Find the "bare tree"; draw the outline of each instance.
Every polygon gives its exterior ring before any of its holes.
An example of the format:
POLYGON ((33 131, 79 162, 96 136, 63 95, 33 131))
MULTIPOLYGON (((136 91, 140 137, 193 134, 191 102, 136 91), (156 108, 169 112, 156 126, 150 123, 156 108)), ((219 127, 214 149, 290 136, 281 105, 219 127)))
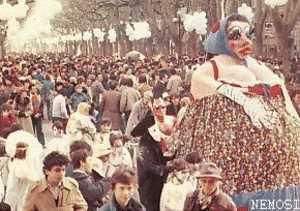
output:
POLYGON ((264 1, 260 0, 256 0, 256 4, 254 20, 255 32, 255 45, 256 55, 261 56, 263 55, 263 42, 264 40, 263 33, 265 26, 265 21, 268 14, 269 7, 268 9, 264 3, 264 1))
POLYGON ((283 69, 286 76, 289 76, 290 66, 290 60, 292 45, 292 40, 290 36, 291 32, 294 28, 296 24, 298 18, 300 14, 300 1, 296 0, 289 0, 285 7, 280 10, 277 6, 276 8, 271 10, 274 26, 277 34, 279 49, 280 47, 279 53, 279 57, 282 58, 283 64, 283 69))

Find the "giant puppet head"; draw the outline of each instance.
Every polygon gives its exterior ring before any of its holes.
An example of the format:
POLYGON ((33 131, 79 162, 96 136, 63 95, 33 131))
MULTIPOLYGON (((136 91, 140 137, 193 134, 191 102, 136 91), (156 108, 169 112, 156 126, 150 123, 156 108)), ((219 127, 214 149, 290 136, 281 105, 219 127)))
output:
POLYGON ((237 58, 243 61, 248 55, 252 53, 253 45, 252 41, 251 41, 250 37, 252 33, 251 26, 246 17, 238 14, 233 14, 229 16, 214 24, 210 33, 207 39, 205 40, 204 47, 207 53, 214 54, 224 54, 232 56, 237 58))

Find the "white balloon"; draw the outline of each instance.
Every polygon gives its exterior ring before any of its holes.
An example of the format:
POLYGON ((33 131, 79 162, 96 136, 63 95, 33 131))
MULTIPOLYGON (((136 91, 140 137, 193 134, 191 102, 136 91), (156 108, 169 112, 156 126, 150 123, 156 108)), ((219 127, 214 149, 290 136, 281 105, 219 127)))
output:
POLYGON ((254 14, 251 7, 247 6, 247 4, 243 3, 241 7, 238 8, 238 14, 245 16, 250 22, 251 22, 254 16, 254 14))
POLYGON ((126 35, 128 36, 131 41, 142 39, 151 37, 151 31, 150 26, 147 21, 143 21, 141 22, 133 22, 130 24, 128 23, 127 22, 125 32, 126 30, 126 35))
POLYGON ((104 33, 101 29, 97 28, 93 30, 95 37, 99 38, 98 39, 98 41, 103 42, 104 41, 105 31, 104 33))
POLYGON ((8 33, 8 38, 9 38, 19 30, 20 26, 19 22, 14 18, 13 19, 9 19, 7 24, 8 26, 7 35, 8 33))
POLYGON ((24 3, 20 3, 20 2, 14 6, 13 7, 13 13, 15 18, 21 18, 19 19, 25 18, 29 9, 29 7, 24 3))
POLYGON ((205 35, 207 32, 207 22, 206 13, 204 12, 195 12, 192 14, 186 14, 184 17, 183 22, 184 28, 187 32, 191 32, 195 30, 197 34, 200 34, 205 35))
POLYGON ((4 0, 3 4, 0 5, 0 20, 8 20, 13 18, 14 10, 13 12, 13 7, 5 1, 4 0))
POLYGON ((271 8, 275 8, 277 6, 281 6, 287 3, 289 1, 287 0, 265 0, 265 4, 270 6, 271 8))

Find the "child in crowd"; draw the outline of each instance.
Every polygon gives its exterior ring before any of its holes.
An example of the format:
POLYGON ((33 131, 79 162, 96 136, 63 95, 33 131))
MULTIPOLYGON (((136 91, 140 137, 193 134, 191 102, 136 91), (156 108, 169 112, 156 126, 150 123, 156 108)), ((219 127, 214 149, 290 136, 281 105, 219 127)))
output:
POLYGON ((105 145, 99 144, 95 144, 93 148, 93 153, 94 169, 100 177, 104 178, 107 177, 111 177, 115 170, 115 168, 111 163, 110 157, 112 152, 111 148, 107 148, 105 145))
POLYGON ((110 143, 112 147, 112 153, 110 157, 110 161, 113 166, 117 167, 123 164, 124 165, 126 165, 132 168, 133 164, 131 156, 127 148, 127 147, 124 146, 123 140, 123 136, 121 132, 115 132, 110 134, 110 143))
POLYGON ((110 140, 109 140, 111 132, 111 128, 112 124, 111 120, 107 118, 103 118, 101 122, 100 123, 100 132, 96 134, 95 141, 95 145, 100 144, 106 147, 107 148, 111 148, 110 140))
POLYGON ((53 134, 54 134, 54 138, 50 140, 50 141, 46 143, 46 153, 44 154, 47 154, 54 151, 57 151, 64 155, 68 156, 69 154, 69 149, 70 141, 64 132, 64 128, 63 123, 59 121, 55 121, 52 126, 53 134))
POLYGON ((173 164, 175 167, 174 171, 169 174, 167 181, 164 185, 161 197, 160 204, 160 211, 182 211, 184 206, 184 202, 187 194, 195 190, 195 183, 192 177, 190 165, 188 162, 181 158, 173 161, 173 164))

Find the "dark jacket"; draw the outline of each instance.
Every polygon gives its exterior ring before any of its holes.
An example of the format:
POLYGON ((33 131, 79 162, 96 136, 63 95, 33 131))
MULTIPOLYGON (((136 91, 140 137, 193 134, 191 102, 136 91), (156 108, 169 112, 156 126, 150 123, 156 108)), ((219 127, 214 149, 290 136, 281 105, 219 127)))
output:
POLYGON ((79 188, 85 200, 87 201, 88 205, 88 211, 94 211, 99 207, 102 205, 102 199, 107 193, 110 189, 110 183, 108 180, 104 180, 104 179, 100 182, 99 183, 95 183, 93 182, 91 177, 85 173, 74 170, 72 175, 70 176, 73 178, 78 182, 79 186, 79 188))
POLYGON ((162 95, 165 91, 166 93, 166 84, 160 81, 158 81, 153 88, 153 96, 154 98, 158 98, 162 97, 162 95))
POLYGON ((180 109, 180 106, 179 105, 177 106, 172 103, 168 105, 166 109, 167 109, 166 111, 166 115, 168 115, 172 116, 177 117, 177 115, 180 109))
POLYGON ((113 199, 109 202, 104 205, 100 208, 100 211, 146 211, 142 204, 141 204, 137 201, 133 199, 130 199, 130 200, 125 208, 123 210, 117 202, 115 198, 115 196, 113 196, 113 199))
POLYGON ((148 132, 148 128, 154 125, 155 121, 153 116, 149 111, 147 115, 134 129, 131 134, 133 137, 137 137, 142 136, 139 145, 139 152, 137 160, 138 179, 140 199, 142 203, 145 207, 147 211, 158 211, 160 203, 160 198, 164 182, 167 177, 168 173, 166 166, 167 159, 164 157, 159 143, 154 140, 148 132))
POLYGON ((123 121, 120 109, 121 92, 115 90, 111 90, 103 93, 102 100, 100 104, 100 111, 102 115, 102 118, 109 118, 112 122, 112 130, 118 130, 123 128, 123 121))
MULTIPOLYGON (((206 208, 205 211, 237 211, 236 205, 234 203, 230 197, 225 193, 221 191, 220 192, 220 193, 212 199, 211 206, 210 204, 209 208, 206 208)), ((198 196, 199 192, 198 190, 194 191, 194 192, 187 195, 184 205, 184 210, 182 211, 201 211, 200 205, 198 200, 198 196)))

